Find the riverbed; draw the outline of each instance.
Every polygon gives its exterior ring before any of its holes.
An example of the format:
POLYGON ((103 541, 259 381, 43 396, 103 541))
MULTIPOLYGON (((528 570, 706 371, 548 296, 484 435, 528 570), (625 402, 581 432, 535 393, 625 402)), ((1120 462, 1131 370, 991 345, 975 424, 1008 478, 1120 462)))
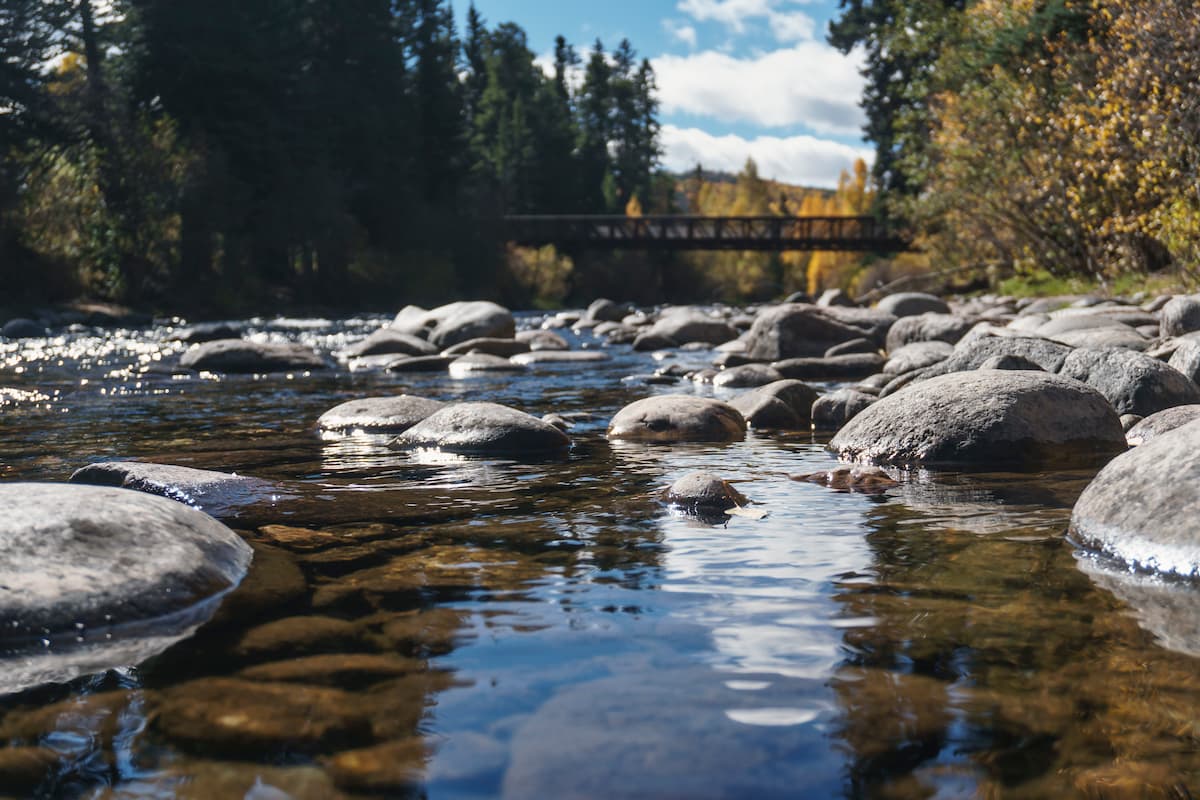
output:
MULTIPOLYGON (((658 393, 733 396, 708 384, 647 380, 660 367, 708 367, 712 351, 641 352, 562 329, 574 348, 606 348, 607 362, 540 366, 525 373, 466 377, 337 369, 258 376, 186 374, 173 367, 185 345, 167 340, 175 326, 165 321, 147 330, 85 330, 0 345, 0 406, 2 479, 59 482, 90 462, 135 459, 250 475, 287 486, 294 496, 217 514, 257 547, 256 567, 210 624, 146 663, 0 698, 0 737, 21 757, 53 761, 52 778, 7 794, 64 797, 392 797, 469 798, 1186 797, 1200 792, 1200 658, 1104 564, 1081 555, 1065 537, 1072 506, 1094 473, 888 471, 900 484, 878 494, 840 492, 789 477, 834 465, 820 436, 753 433, 729 445, 653 445, 607 441, 608 420, 627 403, 658 393), (560 458, 500 459, 390 449, 387 436, 318 434, 316 417, 344 400, 402 392, 444 400, 486 400, 571 420, 572 448, 560 458), (660 490, 693 469, 722 475, 765 514, 701 519, 664 504, 660 490), (220 715, 238 712, 304 728, 295 739, 265 723, 255 736, 226 737, 220 715)), ((349 319, 250 319, 248 336, 300 342, 329 354, 362 339, 386 320, 367 315, 349 319)), ((518 325, 536 328, 544 318, 526 313, 518 325)))

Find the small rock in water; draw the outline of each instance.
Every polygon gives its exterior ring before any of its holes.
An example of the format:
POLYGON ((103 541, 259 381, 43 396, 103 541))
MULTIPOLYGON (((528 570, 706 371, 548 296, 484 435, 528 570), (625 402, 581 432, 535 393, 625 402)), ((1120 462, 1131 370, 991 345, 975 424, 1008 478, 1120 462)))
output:
POLYGON ((441 350, 471 339, 484 338, 495 338, 512 339, 515 333, 515 321, 511 312, 498 304, 487 301, 461 301, 434 309, 427 314, 437 322, 428 335, 429 342, 441 350))
POLYGON ((753 363, 723 369, 712 380, 713 386, 731 388, 743 388, 763 386, 783 379, 782 375, 772 367, 765 364, 753 363))
POLYGON ((481 338, 475 338, 454 345, 444 350, 442 355, 461 355, 474 353, 491 355, 507 358, 522 353, 528 353, 531 349, 528 343, 517 339, 481 338))
POLYGON ((483 373, 508 372, 523 372, 526 368, 521 364, 512 362, 507 358, 483 354, 472 354, 458 357, 448 365, 449 376, 456 378, 466 377, 483 373))
POLYGON ((893 479, 881 468, 867 465, 849 467, 842 467, 806 474, 789 476, 792 480, 816 483, 838 491, 866 493, 881 493, 892 487, 899 485, 897 481, 893 479))
POLYGON ((876 401, 875 397, 867 393, 851 389, 840 389, 815 399, 811 409, 812 426, 817 431, 834 431, 839 429, 876 401))
POLYGON ((209 323, 200 323, 183 328, 176 331, 167 337, 167 341, 178 341, 190 344, 195 344, 226 339, 239 339, 243 333, 243 327, 240 323, 220 322, 211 322, 209 323))
POLYGON ((541 330, 518 331, 515 336, 516 340, 528 343, 530 351, 536 352, 541 351, 568 350, 570 345, 563 337, 551 331, 541 330))
POLYGON ((494 403, 478 402, 467 402, 448 405, 403 433, 392 442, 393 446, 406 449, 431 448, 452 452, 509 454, 536 453, 566 450, 570 445, 570 439, 557 428, 537 418, 518 410, 494 403))
POLYGON ((452 356, 431 355, 427 356, 402 357, 389 362, 385 367, 388 372, 442 372, 447 370, 457 358, 452 356))
POLYGON ((666 491, 666 502, 691 510, 724 510, 747 504, 748 500, 725 480, 714 474, 705 472, 690 472, 674 482, 666 491))
POLYGON ((746 421, 738 411, 725 403, 705 398, 685 395, 661 395, 636 401, 621 409, 611 420, 607 434, 609 439, 654 442, 725 442, 743 439, 746 431, 746 421))
POLYGON ((319 429, 331 431, 359 431, 378 434, 394 434, 403 432, 445 406, 444 402, 416 396, 402 394, 394 397, 374 397, 348 401, 337 406, 321 415, 317 422, 319 429))
POLYGON ((358 358, 367 356, 391 354, 413 356, 435 355, 439 352, 436 347, 424 340, 412 334, 386 326, 370 334, 366 339, 343 350, 340 355, 345 358, 358 358))
POLYGON ((283 371, 320 369, 327 366, 323 358, 307 346, 295 343, 267 343, 236 339, 223 339, 199 344, 183 354, 180 359, 180 367, 193 370, 233 373, 278 372, 283 371))
POLYGON ((0 336, 11 339, 35 338, 45 336, 47 332, 45 327, 31 320, 23 318, 14 318, 5 323, 0 330, 0 336))
POLYGON ((545 350, 515 355, 509 360, 515 364, 524 366, 563 363, 594 363, 612 360, 607 352, 597 350, 545 350))

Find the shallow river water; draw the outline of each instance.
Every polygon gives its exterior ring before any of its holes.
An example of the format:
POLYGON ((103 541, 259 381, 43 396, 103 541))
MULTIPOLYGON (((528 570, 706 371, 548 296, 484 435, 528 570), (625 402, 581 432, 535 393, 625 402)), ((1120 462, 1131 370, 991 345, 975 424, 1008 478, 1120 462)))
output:
MULTIPOLYGON (((609 363, 536 367, 527 374, 464 378, 337 371, 258 377, 172 374, 181 345, 165 341, 170 325, 137 332, 87 330, 50 339, 0 344, 0 386, 23 390, 0 395, 0 479, 58 481, 95 460, 139 459, 247 474, 281 483, 282 495, 250 507, 208 508, 257 547, 251 574, 206 627, 143 665, 0 698, 0 775, 11 775, 0 796, 127 798, 188 797, 674 798, 1189 797, 1200 795, 1200 667, 1194 613, 1173 620, 1128 591, 1128 580, 1078 555, 1064 536, 1073 503, 1090 472, 1008 474, 893 473, 901 485, 879 495, 840 493, 787 476, 831 467, 833 459, 813 436, 751 434, 736 444, 655 446, 609 443, 603 435, 610 416, 628 402, 655 393, 714 393, 712 386, 652 385, 627 377, 651 373, 661 362, 618 345, 609 363), (388 450, 386 437, 321 438, 313 426, 319 414, 346 399, 401 392, 438 398, 491 400, 535 413, 579 414, 569 455, 555 460, 513 461, 388 450), (767 516, 700 520, 663 505, 656 491, 697 468, 725 476, 767 516), (20 786, 21 771, 42 774, 52 764, 49 779, 20 786)), ((361 338, 384 320, 255 320, 254 336, 309 342, 327 354, 361 338)), ((666 362, 705 367, 711 352, 677 352, 666 362)), ((567 333, 576 346, 601 347, 599 340, 567 333)))

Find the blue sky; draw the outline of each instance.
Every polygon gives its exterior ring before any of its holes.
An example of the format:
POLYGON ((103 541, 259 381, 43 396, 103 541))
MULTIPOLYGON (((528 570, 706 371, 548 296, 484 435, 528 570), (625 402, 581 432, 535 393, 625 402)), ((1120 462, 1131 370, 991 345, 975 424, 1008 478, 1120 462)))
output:
MULTIPOLYGON (((513 20, 526 30, 531 50, 548 57, 556 35, 562 33, 583 56, 598 36, 610 51, 622 38, 628 38, 639 53, 654 63, 659 87, 665 167, 682 172, 699 162, 708 168, 738 171, 748 157, 754 157, 763 175, 799 184, 833 186, 840 172, 860 156, 870 159, 871 147, 861 139, 862 114, 857 104, 862 88, 858 55, 843 56, 824 42, 828 20, 837 14, 837 0, 565 0, 553 4, 542 0, 474 0, 489 27, 513 20)), ((465 18, 467 0, 454 3, 461 19, 465 18)))

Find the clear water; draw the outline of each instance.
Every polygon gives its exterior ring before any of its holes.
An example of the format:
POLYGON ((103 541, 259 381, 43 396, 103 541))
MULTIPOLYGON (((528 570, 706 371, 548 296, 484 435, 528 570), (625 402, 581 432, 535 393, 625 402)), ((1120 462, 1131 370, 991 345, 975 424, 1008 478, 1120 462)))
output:
MULTIPOLYGON (((652 393, 713 391, 711 387, 648 385, 634 378, 661 366, 649 355, 614 346, 610 363, 543 367, 523 375, 469 378, 334 371, 260 377, 175 376, 170 366, 183 346, 165 341, 170 325, 146 331, 84 331, 53 339, 0 345, 0 401, 0 478, 58 481, 93 460, 139 459, 249 474, 286 485, 288 500, 220 511, 228 524, 270 554, 271 574, 253 572, 209 626, 146 664, 0 699, 0 795, 117 798, 190 797, 674 798, 1189 797, 1200 793, 1200 656, 1188 652, 1197 604, 1188 594, 1172 620, 1075 552, 1064 536, 1072 504, 1091 476, 1085 473, 1014 474, 896 473, 901 485, 879 496, 841 493, 787 477, 830 466, 823 443, 806 435, 752 435, 733 445, 641 446, 606 442, 603 429, 617 408, 652 393), (344 400, 403 391, 443 399, 487 399, 539 414, 582 412, 568 457, 517 462, 391 450, 383 437, 320 438, 313 426, 320 413, 344 400), (656 491, 696 468, 724 475, 769 516, 703 522, 662 505, 656 491), (19 783, 30 760, 50 765, 40 783, 19 783)), ((304 341, 329 353, 363 337, 383 319, 253 321, 253 336, 304 341)), ((704 367, 711 353, 678 353, 674 362, 704 367)), ((584 334, 575 346, 603 346, 584 334)))

